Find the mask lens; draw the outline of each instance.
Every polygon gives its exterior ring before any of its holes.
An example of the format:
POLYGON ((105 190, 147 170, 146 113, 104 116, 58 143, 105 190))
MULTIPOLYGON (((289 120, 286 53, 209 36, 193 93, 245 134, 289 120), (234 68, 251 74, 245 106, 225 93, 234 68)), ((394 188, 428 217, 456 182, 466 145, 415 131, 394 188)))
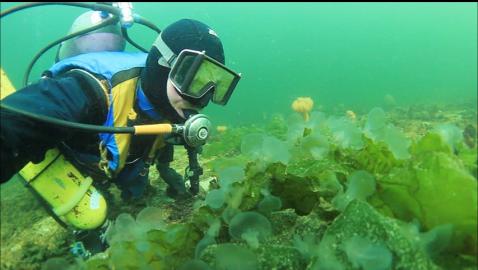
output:
POLYGON ((189 88, 191 94, 196 95, 201 95, 203 94, 212 88, 214 88, 214 94, 212 100, 214 103, 224 104, 226 100, 225 99, 229 96, 229 91, 232 91, 234 88, 235 80, 237 76, 220 66, 206 58, 205 58, 195 75, 193 79, 189 88))
MULTIPOLYGON (((226 104, 240 78, 240 76, 207 56, 206 55, 191 51, 183 51, 174 65, 171 72, 170 77, 178 90, 184 95, 193 98, 207 97, 204 95, 209 91, 214 91, 212 95, 212 102, 223 105, 226 104)), ((211 95, 208 94, 208 100, 211 95)))
POLYGON ((195 58, 195 56, 191 55, 186 55, 181 61, 177 63, 177 68, 175 71, 174 76, 174 80, 176 84, 181 91, 184 87, 185 80, 188 73, 189 73, 195 58))
POLYGON ((189 92, 193 95, 200 96, 210 89, 216 85, 216 81, 215 74, 216 73, 215 66, 210 64, 210 62, 204 59, 193 78, 189 87, 189 92))

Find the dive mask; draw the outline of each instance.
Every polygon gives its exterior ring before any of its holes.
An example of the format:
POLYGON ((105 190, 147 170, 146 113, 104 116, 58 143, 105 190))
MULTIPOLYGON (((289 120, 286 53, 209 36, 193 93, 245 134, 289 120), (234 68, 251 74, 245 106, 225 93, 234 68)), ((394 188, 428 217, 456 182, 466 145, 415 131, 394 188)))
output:
POLYGON ((221 105, 226 105, 236 86, 241 77, 241 75, 233 71, 214 59, 206 55, 204 51, 198 51, 186 49, 182 50, 178 55, 174 54, 159 36, 153 45, 157 48, 162 55, 158 60, 158 64, 172 68, 170 69, 169 78, 181 96, 185 97, 186 99, 203 107, 208 103, 209 99, 214 103, 221 105))

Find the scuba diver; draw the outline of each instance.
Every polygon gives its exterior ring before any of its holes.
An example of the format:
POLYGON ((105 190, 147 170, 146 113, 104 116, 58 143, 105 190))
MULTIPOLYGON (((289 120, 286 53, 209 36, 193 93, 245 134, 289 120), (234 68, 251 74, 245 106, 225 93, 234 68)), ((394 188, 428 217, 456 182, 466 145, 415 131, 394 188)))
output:
MULTIPOLYGON (((42 78, 3 98, 1 102, 1 183, 6 182, 18 173, 44 204, 55 219, 63 226, 74 229, 80 246, 75 252, 85 257, 105 249, 104 233, 109 223, 106 217, 107 204, 101 192, 96 191, 95 186, 103 190, 112 183, 120 187, 122 199, 133 201, 143 195, 149 183, 148 174, 150 165, 155 164, 162 179, 168 184, 167 193, 169 197, 180 198, 198 194, 198 178, 203 173, 196 157, 208 134, 209 120, 199 112, 211 102, 221 105, 226 105, 240 79, 240 75, 226 67, 222 42, 214 30, 200 21, 189 19, 182 19, 171 24, 161 31, 148 52, 124 52, 126 40, 131 41, 118 21, 63 41, 58 50, 55 64, 42 74, 42 78), (188 154, 189 164, 184 178, 169 166, 173 159, 174 145, 184 145, 188 154), (185 180, 191 181, 189 191, 185 186, 185 180)), ((97 10, 106 5, 96 4, 96 10, 85 13, 76 19, 70 30, 69 35, 90 29, 114 17, 111 9, 97 10)), ((133 18, 130 7, 126 14, 133 18)))

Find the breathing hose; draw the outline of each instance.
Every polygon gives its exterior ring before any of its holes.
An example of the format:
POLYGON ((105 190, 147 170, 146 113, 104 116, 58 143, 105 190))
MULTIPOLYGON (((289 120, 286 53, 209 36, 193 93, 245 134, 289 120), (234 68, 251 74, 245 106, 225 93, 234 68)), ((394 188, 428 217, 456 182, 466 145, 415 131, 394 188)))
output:
POLYGON ((37 53, 30 63, 24 76, 23 85, 27 87, 29 77, 32 69, 35 64, 40 57, 47 51, 53 47, 61 43, 62 42, 70 39, 98 29, 108 25, 117 23, 120 19, 116 16, 114 16, 97 25, 80 31, 75 32, 57 40, 49 44, 37 53))
MULTIPOLYGON (((48 44, 36 54, 30 63, 25 73, 22 85, 27 86, 31 71, 39 58, 47 51, 53 47, 65 41, 109 25, 116 24, 120 19, 122 13, 120 9, 107 4, 95 3, 65 2, 38 2, 36 3, 28 3, 8 9, 0 13, 0 19, 19 11, 33 7, 49 5, 62 5, 80 7, 111 13, 112 17, 99 24, 80 31, 75 32, 48 44)), ((134 22, 145 26, 160 34, 161 30, 152 23, 137 14, 133 14, 134 22)), ((146 53, 148 51, 139 45, 130 38, 125 27, 122 27, 122 33, 126 41, 139 50, 146 53)))
POLYGON ((73 122, 60 119, 52 117, 42 115, 38 115, 33 113, 22 110, 0 103, 0 108, 22 115, 35 120, 59 126, 67 128, 78 129, 88 132, 99 133, 124 133, 136 135, 164 134, 172 133, 176 131, 176 125, 166 124, 162 124, 140 125, 129 127, 108 127, 99 125, 95 125, 73 122))
POLYGON ((67 128, 78 129, 86 132, 101 133, 123 133, 135 135, 147 135, 170 134, 176 134, 182 136, 187 145, 193 147, 197 147, 205 143, 209 136, 209 132, 211 129, 211 123, 208 117, 202 114, 196 114, 188 118, 184 124, 161 124, 137 125, 130 127, 110 127, 72 122, 52 117, 36 114, 22 110, 0 103, 0 108, 28 117, 35 120, 67 128))

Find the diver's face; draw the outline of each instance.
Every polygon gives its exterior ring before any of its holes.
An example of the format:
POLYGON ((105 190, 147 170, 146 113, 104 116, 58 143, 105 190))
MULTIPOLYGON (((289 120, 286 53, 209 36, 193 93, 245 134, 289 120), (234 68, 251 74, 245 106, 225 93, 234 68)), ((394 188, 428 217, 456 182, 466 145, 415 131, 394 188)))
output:
POLYGON ((172 83, 170 79, 168 79, 167 84, 167 95, 171 105, 183 119, 185 116, 183 110, 184 109, 190 109, 195 110, 200 112, 201 108, 196 107, 193 105, 188 101, 184 99, 180 96, 172 83))

